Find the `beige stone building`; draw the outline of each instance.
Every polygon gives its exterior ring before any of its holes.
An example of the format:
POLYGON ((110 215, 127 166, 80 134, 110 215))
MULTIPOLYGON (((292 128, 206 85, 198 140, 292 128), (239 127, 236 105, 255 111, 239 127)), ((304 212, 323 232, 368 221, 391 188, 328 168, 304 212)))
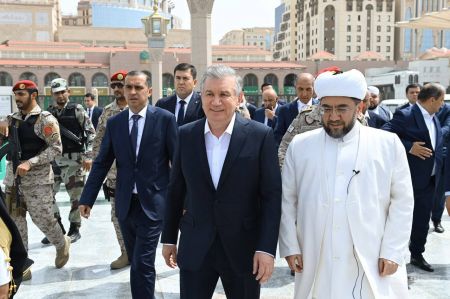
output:
POLYGON ((270 51, 263 50, 256 46, 246 46, 224 45, 213 45, 212 48, 212 61, 223 62, 233 61, 250 62, 268 61, 272 61, 272 52, 270 51))
POLYGON ((9 39, 27 41, 27 40, 38 41, 53 41, 54 35, 60 23, 59 0, 23 0, 19 1, 15 0, 2 0, 0 6, 0 38, 2 42, 9 39))
POLYGON ((281 0, 282 4, 284 4, 284 11, 281 16, 281 21, 278 33, 275 37, 275 41, 273 49, 274 52, 273 55, 274 60, 279 61, 297 61, 297 45, 298 41, 297 22, 296 17, 297 19, 297 0, 281 0))
POLYGON ((246 46, 253 46, 257 47, 262 50, 270 51, 272 47, 274 36, 274 27, 268 27, 266 28, 262 27, 255 27, 251 28, 246 28, 234 30, 228 32, 223 36, 219 42, 220 45, 246 46))

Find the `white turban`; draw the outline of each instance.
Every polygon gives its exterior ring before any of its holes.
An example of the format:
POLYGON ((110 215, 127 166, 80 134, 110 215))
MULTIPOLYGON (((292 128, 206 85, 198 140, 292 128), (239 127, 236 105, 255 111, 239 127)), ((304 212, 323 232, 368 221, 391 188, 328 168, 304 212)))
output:
POLYGON ((329 96, 340 96, 349 97, 361 100, 365 97, 367 90, 367 84, 364 75, 359 71, 355 69, 345 72, 341 73, 327 72, 320 74, 316 79, 314 85, 314 89, 319 99, 329 96))
POLYGON ((374 86, 368 86, 368 91, 372 94, 374 94, 378 96, 380 92, 378 88, 374 86))

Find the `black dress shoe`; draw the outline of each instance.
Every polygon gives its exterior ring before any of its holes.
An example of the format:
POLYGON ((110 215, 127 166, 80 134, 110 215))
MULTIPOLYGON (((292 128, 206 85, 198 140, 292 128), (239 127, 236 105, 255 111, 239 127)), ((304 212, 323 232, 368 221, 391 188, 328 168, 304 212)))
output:
POLYGON ((434 272, 434 270, 432 266, 426 262, 422 255, 414 257, 412 255, 411 258, 410 263, 415 266, 425 271, 430 272, 434 272))
POLYGON ((442 225, 441 224, 440 220, 439 222, 433 222, 434 226, 434 231, 438 233, 443 233, 445 231, 442 225))

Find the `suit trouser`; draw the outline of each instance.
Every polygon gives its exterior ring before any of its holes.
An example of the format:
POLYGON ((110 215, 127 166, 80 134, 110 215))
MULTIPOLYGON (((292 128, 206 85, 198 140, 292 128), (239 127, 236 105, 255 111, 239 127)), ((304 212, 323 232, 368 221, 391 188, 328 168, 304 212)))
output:
POLYGON ((126 219, 119 221, 127 252, 131 264, 130 273, 130 281, 132 296, 135 299, 150 299, 154 298, 155 280, 156 275, 154 266, 156 250, 162 228, 162 221, 153 221, 147 217, 142 208, 138 199, 133 197, 130 204, 130 209, 126 219))
MULTIPOLYGON (((445 207, 445 202, 446 198, 444 194, 445 194, 445 191, 449 191, 450 190, 445 190, 445 172, 446 170, 444 166, 441 174, 441 178, 440 182, 437 183, 436 192, 433 205, 432 210, 431 218, 433 222, 441 222, 441 220, 445 207)), ((444 162, 445 160, 447 158, 444 158, 444 162)), ((444 164, 445 166, 445 161, 444 164)))
POLYGON ((412 256, 417 256, 421 254, 425 251, 425 247, 429 226, 430 217, 434 201, 436 190, 436 185, 435 176, 432 176, 430 180, 428 185, 424 188, 419 190, 414 189, 414 208, 412 226, 409 248, 412 256))
POLYGON ((219 236, 216 236, 216 239, 208 252, 199 270, 191 271, 180 269, 180 291, 181 299, 208 299, 212 298, 219 277, 220 277, 227 299, 255 299, 260 297, 260 286, 259 282, 255 280, 255 276, 251 273, 239 274, 234 271, 230 265, 230 262, 225 252, 219 236))

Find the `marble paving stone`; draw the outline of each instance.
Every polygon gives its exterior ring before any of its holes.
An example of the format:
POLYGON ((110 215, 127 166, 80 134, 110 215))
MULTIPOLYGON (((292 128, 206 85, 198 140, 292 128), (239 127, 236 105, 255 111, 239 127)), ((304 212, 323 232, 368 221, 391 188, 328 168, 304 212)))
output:
MULTIPOLYGON (((99 197, 98 203, 94 207, 89 220, 84 220, 81 229, 82 238, 71 246, 70 259, 66 266, 61 269, 54 269, 55 248, 51 246, 45 246, 40 243, 43 235, 29 219, 30 257, 36 261, 32 269, 33 280, 23 283, 18 294, 15 298, 20 299, 93 298, 97 299, 118 298, 122 299, 131 298, 129 282, 129 268, 118 270, 110 270, 109 263, 119 256, 120 252, 110 220, 110 204, 99 197)), ((446 299, 450 297, 450 216, 444 215, 443 225, 447 231, 443 234, 438 234, 430 230, 425 257, 437 270, 433 273, 428 273, 408 265, 411 299, 446 299)), ((284 260, 277 259, 274 273, 270 281, 262 287, 262 299, 284 299, 293 298, 294 286, 294 281, 284 260)), ((156 299, 179 299, 179 270, 167 268, 161 255, 161 246, 158 247, 156 263, 157 278, 156 285, 156 299)), ((60 204, 64 225, 69 228, 67 217, 69 209, 68 196, 61 191, 56 198, 60 204)), ((219 283, 213 298, 218 299, 226 298, 223 289, 219 283)))

